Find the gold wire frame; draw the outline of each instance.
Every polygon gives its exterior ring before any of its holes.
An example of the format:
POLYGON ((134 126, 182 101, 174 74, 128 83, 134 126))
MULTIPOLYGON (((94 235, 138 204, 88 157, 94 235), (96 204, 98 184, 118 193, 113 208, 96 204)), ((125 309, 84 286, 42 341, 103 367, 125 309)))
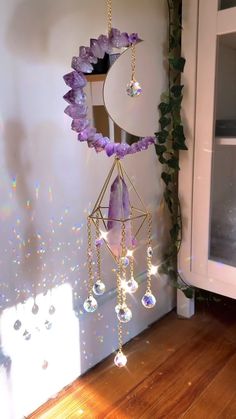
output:
MULTIPOLYGON (((106 179, 96 202, 91 213, 88 216, 96 227, 96 221, 100 219, 107 233, 108 231, 106 221, 114 221, 122 223, 131 222, 133 228, 133 221, 137 220, 141 221, 135 231, 132 232, 133 239, 137 237, 144 224, 147 219, 148 221, 149 214, 144 204, 142 199, 136 189, 134 185, 121 163, 119 158, 115 158, 115 159, 106 179), (121 218, 117 219, 108 217, 108 212, 109 206, 105 205, 103 201, 107 190, 108 189, 113 175, 116 170, 119 177, 119 186, 121 190, 122 186, 122 180, 127 182, 126 183, 130 187, 129 191, 133 191, 137 199, 138 199, 139 207, 135 206, 130 202, 131 214, 129 218, 125 218, 124 213, 121 218)), ((109 251, 117 263, 117 257, 112 251, 107 240, 105 238, 104 241, 109 251)))

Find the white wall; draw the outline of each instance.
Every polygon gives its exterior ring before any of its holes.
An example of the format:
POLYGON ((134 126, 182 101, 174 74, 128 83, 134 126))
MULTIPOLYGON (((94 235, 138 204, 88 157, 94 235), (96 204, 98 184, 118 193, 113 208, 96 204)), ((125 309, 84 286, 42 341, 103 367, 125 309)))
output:
MULTIPOLYGON (((1 93, 0 98, 0 232, 1 236, 0 259, 0 419, 18 419, 32 411, 67 384, 110 353, 117 347, 117 336, 113 294, 105 296, 97 313, 91 316, 84 314, 81 309, 86 293, 85 247, 86 241, 85 221, 87 212, 95 200, 112 161, 104 155, 97 155, 83 144, 79 144, 70 128, 70 120, 63 112, 65 104, 61 97, 67 91, 61 76, 69 71, 71 56, 77 52, 80 45, 88 43, 89 38, 106 32, 106 20, 104 16, 104 0, 0 0, 1 11, 0 18, 1 93), (37 315, 32 314, 33 295, 40 309, 37 315), (17 331, 12 327, 17 319, 21 319, 22 327, 17 331), (31 339, 27 341, 22 335, 25 329, 31 331, 31 339), (54 316, 47 313, 51 303, 57 308, 54 316), (53 323, 51 329, 47 330, 44 325, 47 320, 53 323)), ((165 0, 129 1, 114 0, 114 26, 129 32, 138 31, 142 39, 155 38, 162 53, 164 47, 167 31, 165 0)), ((162 206, 158 207, 162 194, 159 167, 152 147, 149 151, 127 158, 126 167, 148 206, 153 210, 157 257, 160 257, 162 245, 167 236, 162 206)), ((141 306, 140 299, 144 291, 144 283, 132 303, 134 319, 125 329, 125 340, 129 339, 172 308, 174 304, 173 292, 163 277, 160 281, 154 280, 154 288, 158 301, 156 310, 147 311, 141 306)), ((114 284, 109 257, 104 255, 104 279, 112 290, 114 284)), ((145 271, 144 259, 145 249, 140 245, 137 257, 137 275, 145 271)), ((162 80, 161 91, 166 85, 162 60, 160 60, 158 77, 162 80)))

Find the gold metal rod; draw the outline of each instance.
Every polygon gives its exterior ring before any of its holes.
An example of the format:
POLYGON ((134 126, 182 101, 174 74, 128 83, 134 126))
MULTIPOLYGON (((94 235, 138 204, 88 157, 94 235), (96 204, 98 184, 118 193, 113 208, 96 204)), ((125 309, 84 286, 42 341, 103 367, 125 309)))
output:
POLYGON ((115 159, 112 166, 106 179, 101 191, 97 200, 92 211, 92 213, 96 211, 99 201, 102 201, 103 198, 105 193, 111 177, 113 172, 116 165, 116 159, 115 159))
POLYGON ((123 170, 125 175, 128 179, 131 185, 136 193, 138 197, 146 212, 148 212, 144 203, 142 199, 136 189, 133 183, 127 173, 125 169, 124 168, 123 166, 123 170))

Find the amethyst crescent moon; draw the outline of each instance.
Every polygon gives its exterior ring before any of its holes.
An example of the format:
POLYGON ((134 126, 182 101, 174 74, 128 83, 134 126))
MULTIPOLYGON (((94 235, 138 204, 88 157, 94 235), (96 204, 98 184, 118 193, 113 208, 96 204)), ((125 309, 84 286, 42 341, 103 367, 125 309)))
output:
POLYGON ((90 148, 94 148, 96 152, 105 151, 108 157, 114 155, 121 158, 128 154, 132 154, 146 149, 155 142, 155 137, 150 135, 143 138, 131 145, 124 143, 115 143, 109 138, 104 136, 96 131, 96 128, 92 127, 88 118, 88 108, 84 91, 87 81, 85 75, 93 72, 94 68, 98 61, 104 57, 105 53, 110 54, 113 48, 129 48, 140 40, 137 34, 133 33, 129 35, 126 33, 121 33, 118 29, 112 28, 111 32, 109 36, 101 35, 96 39, 90 39, 90 47, 81 46, 79 50, 79 55, 72 58, 72 67, 73 71, 64 76, 64 81, 71 89, 64 95, 64 99, 69 103, 64 112, 72 119, 71 127, 77 134, 78 141, 86 142, 90 148))

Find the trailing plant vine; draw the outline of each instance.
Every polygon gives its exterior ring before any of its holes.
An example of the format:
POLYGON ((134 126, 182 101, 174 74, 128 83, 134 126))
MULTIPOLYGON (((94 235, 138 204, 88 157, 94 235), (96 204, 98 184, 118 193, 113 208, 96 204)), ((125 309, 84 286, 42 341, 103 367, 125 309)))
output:
POLYGON ((181 246, 182 236, 182 222, 180 206, 178 195, 178 173, 180 169, 179 164, 179 150, 187 150, 186 141, 181 115, 181 105, 183 97, 183 86, 181 83, 181 74, 184 70, 185 60, 181 55, 181 34, 182 30, 181 19, 181 0, 167 0, 168 5, 169 21, 168 64, 168 89, 161 96, 161 102, 159 105, 160 119, 159 117, 160 130, 155 133, 156 139, 155 149, 159 160, 162 165, 162 171, 161 176, 165 186, 164 193, 164 199, 167 205, 170 215, 171 220, 170 239, 170 244, 162 262, 159 272, 168 274, 173 286, 181 289, 188 298, 192 298, 194 289, 184 282, 179 273, 177 267, 177 255, 181 246))

